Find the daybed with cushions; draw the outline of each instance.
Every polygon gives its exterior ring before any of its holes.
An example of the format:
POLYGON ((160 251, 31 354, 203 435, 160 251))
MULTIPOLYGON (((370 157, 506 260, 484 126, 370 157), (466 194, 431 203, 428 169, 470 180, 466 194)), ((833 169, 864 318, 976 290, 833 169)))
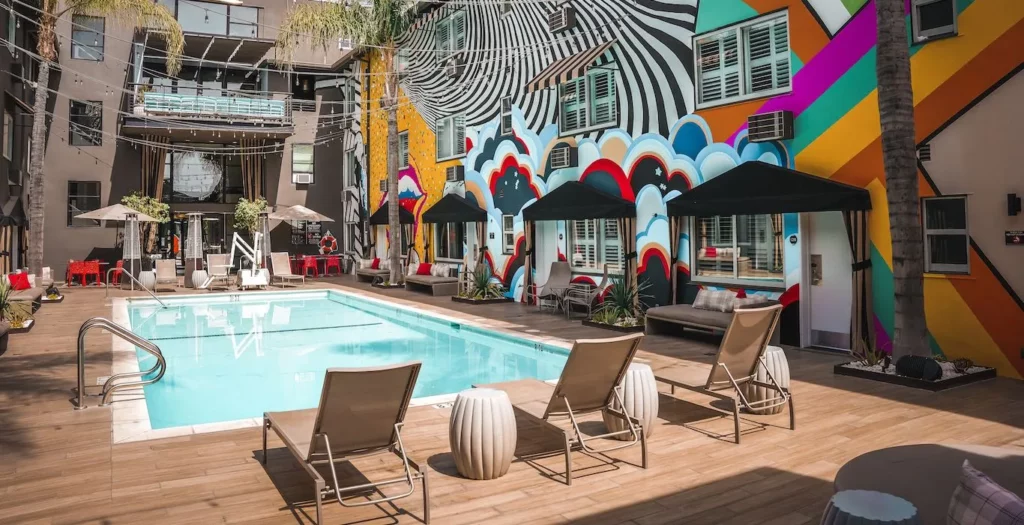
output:
MULTIPOLYGON (((735 308, 752 307, 764 307, 779 303, 762 295, 746 295, 741 293, 739 298, 736 292, 728 290, 714 290, 701 289, 693 304, 670 305, 650 308, 645 313, 646 323, 645 331, 648 335, 669 332, 676 327, 690 328, 706 331, 725 331, 731 322, 735 308)), ((777 340, 777 332, 772 336, 773 342, 777 340)))
POLYGON ((441 263, 420 263, 410 265, 408 274, 405 279, 405 286, 407 290, 422 289, 429 289, 433 296, 454 295, 458 293, 458 278, 451 275, 453 268, 447 264, 441 263))
POLYGON ((390 275, 390 266, 389 261, 378 258, 370 260, 361 260, 359 268, 356 271, 357 280, 365 282, 372 282, 376 277, 380 277, 384 279, 388 279, 390 275))
POLYGON ((20 273, 4 275, 4 283, 12 288, 8 299, 13 302, 30 303, 33 312, 37 310, 41 305, 41 299, 45 293, 43 288, 33 287, 31 282, 35 277, 21 271, 20 273))

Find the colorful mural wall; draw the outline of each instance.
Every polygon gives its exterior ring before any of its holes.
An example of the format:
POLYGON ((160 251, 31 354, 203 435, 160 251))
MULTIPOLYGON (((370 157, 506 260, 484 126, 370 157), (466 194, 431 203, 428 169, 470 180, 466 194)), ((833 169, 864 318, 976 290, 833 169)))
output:
MULTIPOLYGON (((500 233, 488 238, 490 265, 516 298, 522 295, 524 251, 521 209, 566 181, 580 181, 636 203, 638 267, 651 286, 651 304, 667 304, 673 264, 684 283, 689 273, 689 235, 683 235, 676 254, 670 253, 665 201, 748 160, 762 160, 868 189, 872 196, 871 224, 875 325, 881 343, 886 343, 893 326, 891 256, 875 84, 875 20, 873 0, 720 0, 655 5, 664 12, 645 11, 644 20, 664 14, 662 25, 622 24, 584 20, 576 47, 538 30, 537 57, 494 57, 493 49, 505 18, 471 7, 467 34, 470 63, 461 77, 437 81, 438 69, 432 58, 417 59, 416 52, 432 47, 431 25, 445 16, 447 7, 423 16, 407 41, 414 48, 410 74, 404 81, 398 128, 410 134, 410 167, 401 172, 401 203, 418 217, 447 191, 462 191, 489 213, 488 232, 500 232, 501 215, 516 215, 517 244, 513 254, 502 254, 500 233), (691 36, 784 8, 790 20, 792 93, 693 112, 691 36), (527 93, 523 85, 549 63, 595 45, 598 32, 617 41, 602 59, 621 65, 618 76, 619 121, 612 127, 560 138, 552 89, 527 93), (781 143, 749 143, 744 125, 750 114, 782 109, 794 112, 796 137, 781 143), (466 157, 442 163, 435 162, 434 121, 456 112, 467 114, 466 157), (547 157, 554 147, 565 142, 578 147, 578 167, 552 170, 547 157), (499 106, 502 96, 513 96, 512 133, 501 134, 499 106), (445 167, 461 163, 465 168, 465 185, 446 189, 445 167), (678 62, 677 69, 646 56, 652 64, 671 69, 671 74, 639 67, 643 53, 678 62), (644 45, 645 37, 666 45, 644 45), (663 24, 675 24, 669 38, 663 24)), ((1024 63, 1024 4, 1016 0, 958 0, 960 35, 911 48, 918 140, 923 142, 1024 63)), ((997 367, 1001 375, 1020 378, 1024 368, 1020 352, 1024 345, 1024 308, 1018 296, 999 275, 1020 268, 997 268, 972 246, 970 277, 930 275, 926 278, 926 309, 933 351, 997 367)), ((386 119, 376 108, 381 91, 378 62, 371 60, 369 102, 369 203, 372 213, 385 199, 378 185, 386 171, 386 119)), ((788 306, 784 324, 799 324, 800 246, 785 244, 785 292, 770 293, 788 306)), ((784 235, 801 237, 798 215, 784 217, 784 235)), ((516 6, 511 16, 530 20, 536 5, 516 6)), ((557 257, 566 253, 564 228, 558 225, 557 257)), ((422 255, 426 242, 418 224, 415 247, 422 255)), ((922 181, 922 196, 940 191, 922 181)), ((525 34, 510 41, 526 50, 525 34)), ((616 3, 616 11, 637 9, 616 3)), ((537 268, 546 268, 551 261, 538 260, 537 268)))

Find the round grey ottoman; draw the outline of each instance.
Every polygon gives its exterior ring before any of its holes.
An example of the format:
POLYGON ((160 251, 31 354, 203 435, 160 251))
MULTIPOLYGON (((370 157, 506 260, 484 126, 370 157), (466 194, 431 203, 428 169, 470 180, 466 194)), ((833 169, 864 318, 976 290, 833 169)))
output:
MULTIPOLYGON (((765 350, 763 361, 758 364, 754 378, 758 382, 768 383, 768 371, 781 387, 788 389, 790 384, 790 375, 788 361, 781 347, 768 345, 765 350)), ((769 389, 752 384, 748 382, 745 386, 745 395, 750 402, 772 399, 776 399, 780 397, 778 393, 769 389)), ((763 409, 752 410, 753 413, 765 415, 781 413, 785 407, 784 403, 777 406, 763 409)))
MULTIPOLYGON (((631 363, 623 379, 622 387, 623 401, 625 405, 625 413, 641 421, 646 438, 650 437, 653 433, 659 409, 659 401, 656 381, 653 373, 649 365, 641 363, 631 363)), ((624 431, 628 429, 626 422, 619 418, 604 412, 602 417, 609 432, 624 431)), ((620 440, 631 440, 630 434, 621 434, 613 437, 620 440)), ((617 403, 613 399, 612 408, 617 409, 617 403)))
POLYGON ((516 448, 517 432, 515 417, 509 398, 504 391, 482 388, 474 388, 459 393, 452 409, 449 430, 450 445, 458 472, 463 476, 471 479, 480 480, 496 479, 507 473, 516 448))
POLYGON ((923 525, 945 525, 947 510, 954 491, 959 484, 964 460, 969 460, 972 466, 991 477, 995 482, 1017 495, 1024 495, 1024 448, 1009 447, 1005 448, 974 445, 921 444, 894 447, 873 451, 854 458, 841 467, 835 478, 834 487, 836 492, 856 489, 880 491, 906 499, 918 509, 920 521, 923 525))
POLYGON ((847 490, 835 494, 830 500, 822 517, 821 525, 916 525, 920 523, 918 519, 917 510, 912 504, 901 498, 888 494, 874 491, 860 490, 847 490))

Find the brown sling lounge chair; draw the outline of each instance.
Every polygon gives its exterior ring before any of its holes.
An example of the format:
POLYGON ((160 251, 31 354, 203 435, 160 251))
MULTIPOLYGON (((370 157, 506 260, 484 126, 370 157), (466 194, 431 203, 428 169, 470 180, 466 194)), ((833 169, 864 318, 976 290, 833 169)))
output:
POLYGON ((645 432, 640 421, 624 411, 610 409, 610 405, 615 399, 620 407, 624 406, 619 386, 637 350, 644 334, 633 334, 614 338, 576 341, 557 384, 553 386, 540 380, 530 379, 479 386, 506 391, 517 413, 535 421, 548 430, 563 436, 566 468, 565 480, 567 485, 572 485, 571 451, 575 448, 598 454, 631 446, 641 443, 642 468, 647 468, 647 449, 645 432), (603 410, 624 421, 627 429, 594 436, 586 436, 579 428, 578 417, 603 410), (628 434, 627 442, 599 449, 592 448, 588 442, 597 439, 628 434), (552 420, 561 420, 562 426, 552 420))
POLYGON ((318 408, 264 413, 262 463, 267 464, 267 430, 273 429, 315 482, 316 521, 321 524, 322 498, 333 494, 343 507, 374 505, 411 496, 415 490, 414 481, 421 480, 423 485, 424 521, 429 523, 429 496, 426 471, 407 457, 400 433, 420 368, 421 362, 411 362, 393 366, 349 369, 331 368, 327 371, 318 408), (401 459, 404 470, 403 477, 351 486, 339 486, 335 464, 360 456, 378 454, 392 452, 401 459), (342 496, 348 493, 363 492, 394 484, 402 484, 406 486, 400 494, 366 499, 362 501, 345 501, 342 496), (331 474, 331 480, 325 480, 316 469, 316 465, 327 465, 331 474))
POLYGON ((673 366, 655 371, 656 380, 671 385, 674 394, 675 386, 731 402, 735 429, 735 443, 740 444, 739 409, 741 405, 749 410, 762 410, 789 403, 790 429, 795 429, 795 420, 792 397, 788 390, 780 386, 766 366, 767 383, 755 379, 757 368, 778 321, 782 306, 777 304, 767 307, 735 310, 733 318, 722 340, 711 369, 699 366, 673 366), (776 394, 760 401, 747 400, 744 387, 749 384, 763 388, 776 394))

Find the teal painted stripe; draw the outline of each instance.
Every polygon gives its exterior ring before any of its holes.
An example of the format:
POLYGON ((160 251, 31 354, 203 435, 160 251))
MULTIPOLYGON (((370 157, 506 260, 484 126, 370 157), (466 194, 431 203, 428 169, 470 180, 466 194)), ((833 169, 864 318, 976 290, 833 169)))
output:
POLYGON ((795 76, 802 68, 804 64, 796 54, 796 53, 791 51, 791 61, 792 75, 795 76))
POLYGON ((891 337, 893 333, 894 323, 893 276, 891 271, 877 249, 872 244, 871 251, 871 259, 872 301, 874 313, 886 332, 891 337))
POLYGON ((741 0, 698 1, 698 13, 695 33, 699 34, 729 25, 740 21, 758 16, 759 13, 741 0))

